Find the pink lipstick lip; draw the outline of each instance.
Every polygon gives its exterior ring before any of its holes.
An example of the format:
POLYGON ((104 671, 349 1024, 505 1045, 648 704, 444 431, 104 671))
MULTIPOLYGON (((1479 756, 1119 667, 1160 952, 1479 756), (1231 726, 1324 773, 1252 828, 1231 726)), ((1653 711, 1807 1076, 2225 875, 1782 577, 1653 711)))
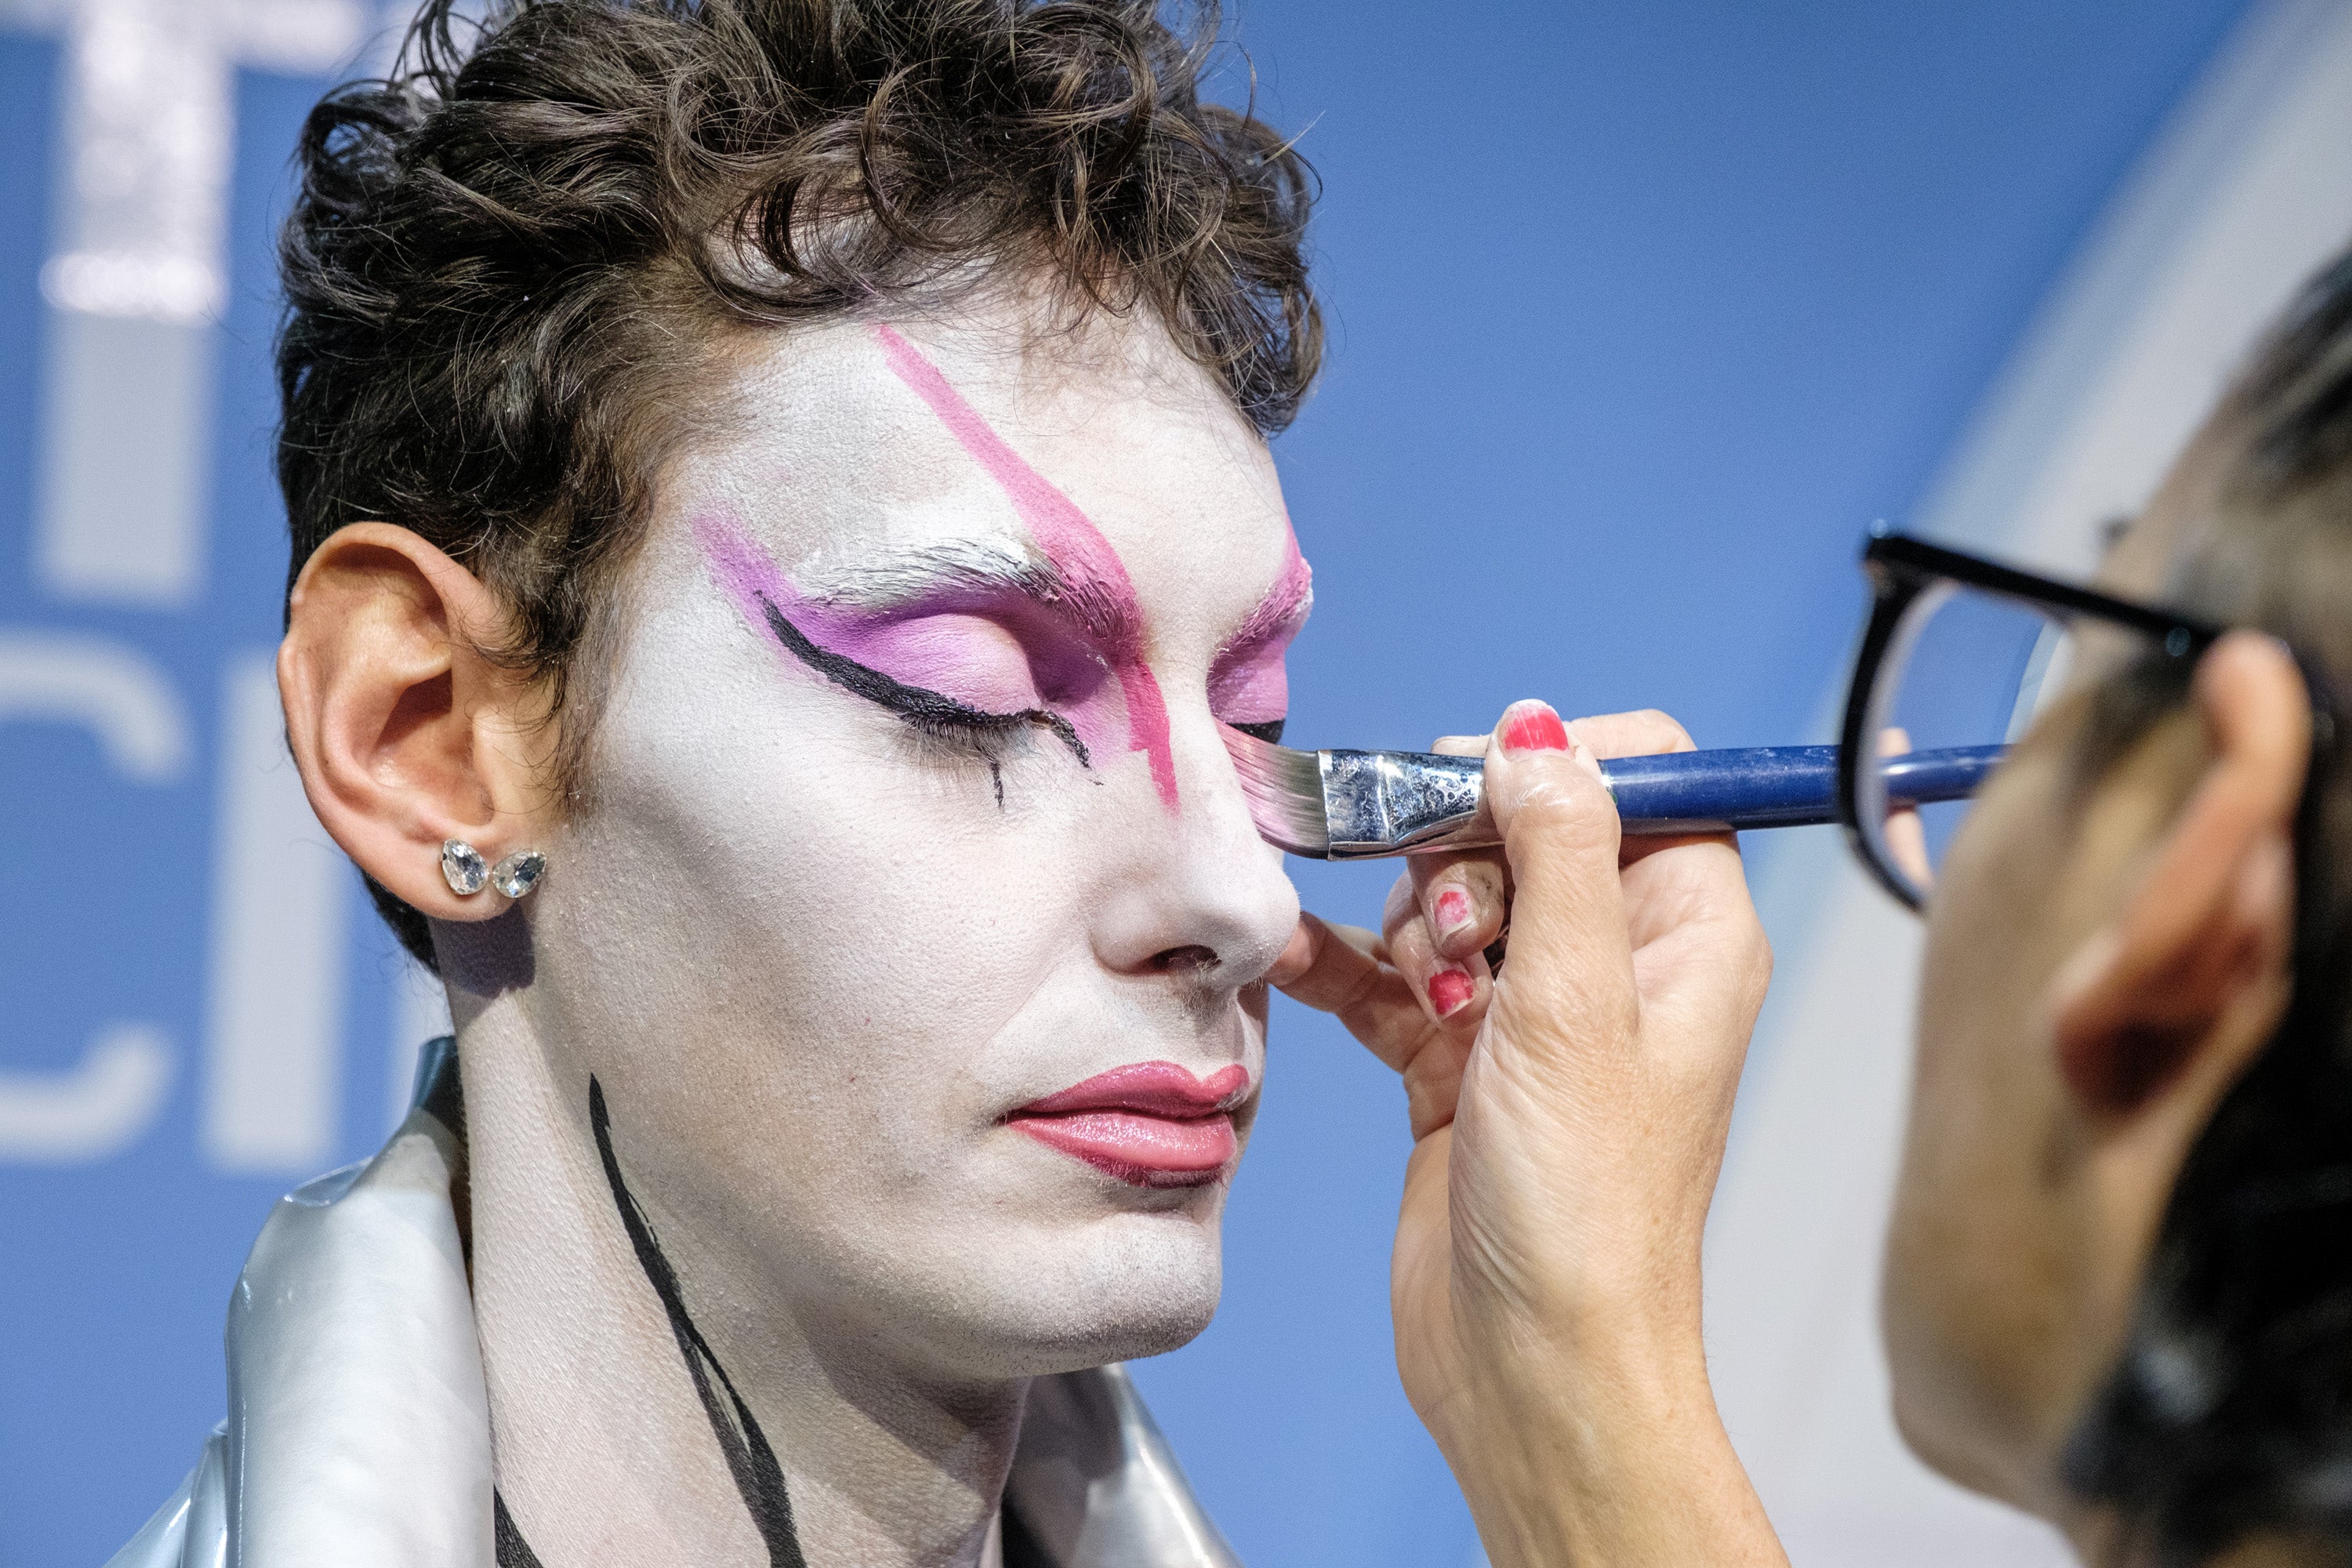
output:
POLYGON ((1245 1068, 1232 1064, 1202 1079, 1174 1062, 1147 1062, 1117 1068, 1015 1110, 1007 1119, 1007 1124, 1043 1143, 1129 1184, 1151 1188, 1192 1187, 1214 1183, 1229 1167, 1239 1147, 1231 1111, 1246 1101, 1254 1089, 1245 1068))
POLYGON ((1174 1120, 1192 1120, 1231 1111, 1246 1100, 1251 1087, 1247 1069, 1237 1064, 1225 1066, 1203 1079, 1175 1062, 1150 1061, 1114 1068, 1015 1110, 1013 1116, 1053 1116, 1089 1110, 1125 1110, 1174 1120))

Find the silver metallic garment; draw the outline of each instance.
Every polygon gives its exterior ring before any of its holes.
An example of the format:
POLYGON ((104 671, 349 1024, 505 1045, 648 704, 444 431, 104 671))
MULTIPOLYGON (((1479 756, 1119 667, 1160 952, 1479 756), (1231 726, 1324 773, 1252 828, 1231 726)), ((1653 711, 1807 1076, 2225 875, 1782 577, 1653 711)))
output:
MULTIPOLYGON (((453 1041, 427 1047, 414 1110, 373 1160, 313 1180, 280 1201, 263 1227, 234 1294, 226 1327, 229 1416, 205 1441, 195 1469, 108 1568, 494 1568, 489 1419, 451 1184, 464 1160, 453 1041)), ((1110 1366, 1034 1381, 1005 1498, 1003 1568, 1239 1568, 1239 1563, 1193 1497, 1167 1444, 1122 1368, 1110 1366)))

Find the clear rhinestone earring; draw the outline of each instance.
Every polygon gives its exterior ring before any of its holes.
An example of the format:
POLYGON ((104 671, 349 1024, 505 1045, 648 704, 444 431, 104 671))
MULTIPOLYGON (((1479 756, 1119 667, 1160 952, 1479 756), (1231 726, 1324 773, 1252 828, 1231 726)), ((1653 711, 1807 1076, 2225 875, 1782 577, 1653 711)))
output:
POLYGON ((440 861, 445 879, 453 892, 462 897, 473 895, 480 891, 489 879, 490 870, 483 856, 470 844, 461 839, 446 839, 442 847, 440 861))
POLYGON ((510 854, 499 861, 489 873, 489 880, 500 893, 511 900, 520 900, 534 889, 544 871, 547 863, 545 855, 537 849, 526 848, 510 854))

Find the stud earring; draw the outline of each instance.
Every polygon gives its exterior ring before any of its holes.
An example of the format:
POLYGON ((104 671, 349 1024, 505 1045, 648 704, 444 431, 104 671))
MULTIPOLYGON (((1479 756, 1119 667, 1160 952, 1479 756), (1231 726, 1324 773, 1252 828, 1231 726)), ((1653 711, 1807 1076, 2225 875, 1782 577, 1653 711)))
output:
POLYGON ((546 867, 546 856, 537 849, 525 848, 510 854, 499 861, 489 873, 489 880, 500 893, 511 900, 520 900, 534 889, 546 867))
POLYGON ((488 885, 510 900, 520 900, 534 889, 546 868, 546 856, 533 847, 514 851, 491 867, 477 848, 462 839, 446 839, 441 851, 441 866, 447 886, 460 897, 470 897, 488 885))
POLYGON ((441 852, 440 862, 445 879, 452 891, 461 897, 470 896, 478 892, 488 881, 490 870, 484 858, 472 845, 461 839, 452 838, 445 841, 441 852))

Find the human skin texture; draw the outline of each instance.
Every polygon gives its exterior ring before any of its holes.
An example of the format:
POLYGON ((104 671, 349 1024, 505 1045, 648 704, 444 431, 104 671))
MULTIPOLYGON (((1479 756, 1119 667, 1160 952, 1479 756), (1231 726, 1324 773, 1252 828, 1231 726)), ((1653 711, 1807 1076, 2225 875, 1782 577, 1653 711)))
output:
POLYGON ((1204 1327, 1219 1295, 1218 1221, 1264 1073, 1265 973, 1295 928, 1297 904, 1276 853, 1258 841, 1216 726, 1282 716, 1281 651, 1306 612, 1306 581, 1266 449, 1208 377, 1143 321, 1043 335, 1013 306, 978 305, 919 321, 845 321, 740 342, 698 438, 659 474, 648 536, 629 569, 583 795, 552 826, 548 876, 530 902, 488 925, 436 927, 459 1025, 473 1155, 475 1281, 504 1500, 543 1563, 769 1562, 687 1373, 670 1322, 614 1213, 620 1183, 676 1273, 683 1306, 780 1461, 802 1550, 811 1564, 971 1563, 983 1549, 1029 1377, 1173 1349, 1204 1327), (617 1182, 608 1183, 588 1113, 594 1080, 617 1182))

